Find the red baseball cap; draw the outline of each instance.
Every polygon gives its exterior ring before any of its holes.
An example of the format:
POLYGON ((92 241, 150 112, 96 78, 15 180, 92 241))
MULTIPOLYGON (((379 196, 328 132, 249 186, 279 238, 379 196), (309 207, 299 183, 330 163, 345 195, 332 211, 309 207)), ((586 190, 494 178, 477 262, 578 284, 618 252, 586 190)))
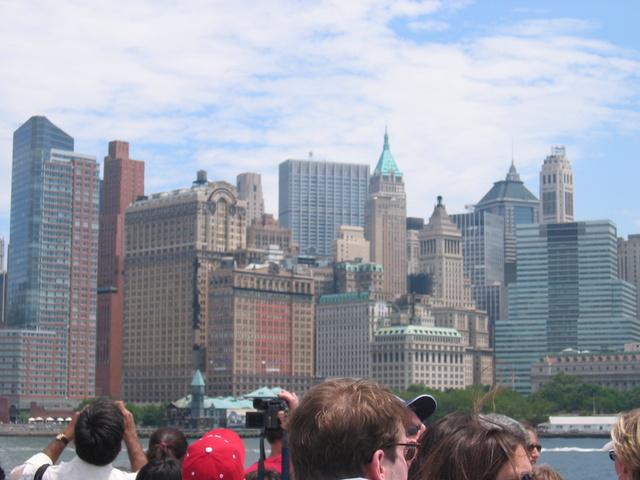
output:
POLYGON ((182 478, 186 480, 244 480, 245 448, 241 438, 234 432, 227 429, 217 429, 209 432, 200 439, 189 446, 182 465, 182 478))

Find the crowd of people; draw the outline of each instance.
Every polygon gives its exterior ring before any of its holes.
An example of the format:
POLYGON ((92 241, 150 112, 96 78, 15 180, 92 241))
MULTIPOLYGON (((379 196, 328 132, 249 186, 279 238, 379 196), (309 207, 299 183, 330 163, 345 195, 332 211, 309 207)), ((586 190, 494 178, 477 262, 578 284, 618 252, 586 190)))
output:
MULTIPOLYGON (((279 394, 290 406, 289 412, 281 412, 282 428, 264 432, 271 449, 271 454, 245 470, 245 446, 237 433, 227 429, 214 429, 190 445, 180 429, 165 426, 152 434, 146 453, 142 448, 136 432, 133 416, 121 402, 98 399, 76 414, 63 431, 39 453, 11 471, 11 480, 262 480, 288 480, 290 466, 293 480, 562 480, 561 476, 547 465, 538 465, 542 449, 534 428, 503 415, 455 412, 426 427, 424 422, 436 411, 436 400, 428 395, 422 395, 408 402, 402 401, 388 389, 370 380, 341 379, 326 381, 312 389, 299 401, 296 395, 286 391, 279 394), (122 442, 126 447, 133 474, 114 468, 111 464, 121 450, 122 442), (55 463, 69 442, 74 442, 76 455, 70 462, 55 463)), ((619 480, 640 480, 640 408, 620 415, 611 432, 612 441, 606 446, 619 480)), ((0 480, 6 476, 0 467, 0 480)))

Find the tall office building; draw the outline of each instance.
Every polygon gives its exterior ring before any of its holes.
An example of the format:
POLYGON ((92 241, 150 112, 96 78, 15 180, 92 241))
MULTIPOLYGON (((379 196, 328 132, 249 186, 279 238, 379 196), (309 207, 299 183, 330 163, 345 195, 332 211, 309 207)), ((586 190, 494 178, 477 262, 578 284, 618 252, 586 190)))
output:
POLYGON ((0 396, 8 396, 12 404, 23 406, 32 400, 51 405, 74 403, 94 395, 95 375, 96 296, 99 200, 99 166, 94 157, 73 152, 73 139, 43 116, 34 116, 14 132, 11 219, 7 295, 7 329, 0 333, 0 358, 4 358, 0 370, 0 396))
POLYGON ((261 175, 257 173, 243 173, 238 175, 237 176, 237 190, 239 200, 246 202, 247 214, 247 225, 251 225, 254 220, 260 221, 265 212, 263 193, 261 183, 261 175))
POLYGON ((454 328, 460 333, 465 351, 472 361, 470 380, 474 383, 493 384, 493 353, 490 347, 488 319, 486 312, 478 309, 472 297, 470 280, 465 275, 464 262, 462 252, 462 235, 450 218, 442 201, 442 197, 438 197, 438 202, 428 222, 420 233, 419 270, 423 273, 431 275, 433 279, 433 287, 431 296, 432 314, 438 327, 454 328))
POLYGON ((389 147, 388 134, 385 130, 383 149, 375 169, 370 179, 369 192, 365 207, 365 236, 371 245, 371 261, 382 265, 384 270, 384 290, 399 295, 407 293, 407 263, 406 198, 402 173, 399 169, 389 147))
POLYGON ((633 234, 628 236, 627 241, 623 238, 618 238, 618 251, 619 273, 620 278, 631 283, 636 287, 638 304, 637 312, 640 316, 640 234, 633 234))
POLYGON ((279 219, 282 226, 291 229, 294 242, 298 244, 300 254, 327 257, 330 253, 330 242, 336 237, 336 228, 341 225, 364 226, 364 207, 367 196, 369 176, 369 166, 346 163, 334 163, 310 160, 287 160, 279 165, 279 219))
POLYGON ((574 222, 574 190, 573 175, 570 163, 565 154, 565 147, 561 146, 552 147, 551 155, 547 156, 543 164, 540 174, 540 190, 541 212, 540 222, 544 224, 574 222))
POLYGON ((6 287, 7 273, 5 269, 4 256, 4 248, 5 242, 3 237, 0 237, 0 329, 4 328, 5 324, 6 297, 6 287))
POLYGON ((320 377, 350 377, 354 378, 371 377, 371 344, 375 329, 379 327, 381 319, 390 316, 391 305, 387 298, 375 292, 365 290, 355 292, 325 295, 320 297, 316 306, 316 375, 320 377))
POLYGON ((304 393, 314 385, 314 297, 312 277, 281 269, 273 263, 270 267, 245 269, 223 268, 210 273, 207 349, 207 369, 206 373, 208 393, 213 396, 238 396, 268 385, 278 386, 290 390, 304 393))
POLYGON ((245 204, 237 198, 235 186, 223 181, 207 181, 205 171, 200 171, 192 187, 143 197, 127 208, 125 215, 125 254, 123 352, 122 379, 123 399, 137 402, 160 402, 183 396, 195 370, 207 372, 207 333, 209 272, 228 262, 233 251, 245 248, 246 230, 245 204))
POLYGON ((98 277, 98 296, 96 352, 96 394, 120 399, 122 395, 121 383, 122 367, 122 326, 124 307, 124 243, 125 209, 144 193, 144 162, 129 159, 129 143, 121 141, 109 142, 108 153, 104 160, 104 177, 102 189, 99 242, 98 277))
POLYGON ((462 251, 464 262, 464 275, 471 280, 471 293, 478 309, 486 311, 489 319, 490 341, 490 346, 494 347, 494 329, 495 321, 500 318, 506 318, 506 288, 504 280, 504 218, 487 212, 474 211, 469 213, 449 215, 452 221, 462 233, 462 251))
POLYGON ((516 226, 523 224, 530 224, 539 222, 539 215, 540 201, 525 187, 512 161, 506 180, 496 182, 489 192, 475 206, 475 211, 492 213, 504 218, 504 246, 505 280, 507 284, 515 278, 516 244, 516 226))
POLYGON ((640 324, 636 315, 636 288, 631 284, 618 278, 616 227, 610 220, 537 225, 519 225, 517 233, 517 281, 509 285, 509 318, 496 322, 496 356, 498 381, 514 382, 514 388, 528 394, 531 387, 531 364, 546 355, 555 355, 567 348, 595 351, 609 348, 622 350, 624 343, 640 341, 640 324))

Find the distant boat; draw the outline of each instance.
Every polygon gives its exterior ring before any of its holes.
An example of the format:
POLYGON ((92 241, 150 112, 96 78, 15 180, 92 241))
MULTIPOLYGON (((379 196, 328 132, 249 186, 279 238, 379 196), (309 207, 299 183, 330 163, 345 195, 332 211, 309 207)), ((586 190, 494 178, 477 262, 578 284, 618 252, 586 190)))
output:
POLYGON ((612 427, 615 423, 618 417, 614 415, 598 415, 594 416, 550 416, 549 421, 538 425, 537 429, 540 436, 553 437, 608 437, 612 427))

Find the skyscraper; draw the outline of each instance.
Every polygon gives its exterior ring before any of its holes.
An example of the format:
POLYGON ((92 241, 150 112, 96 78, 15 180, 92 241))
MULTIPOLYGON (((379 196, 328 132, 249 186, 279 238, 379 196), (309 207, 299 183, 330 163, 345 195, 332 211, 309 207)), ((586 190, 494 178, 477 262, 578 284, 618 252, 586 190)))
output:
POLYGON ((512 163, 505 180, 496 182, 488 193, 475 206, 475 212, 488 212, 504 218, 504 243, 505 281, 507 284, 515 278, 516 244, 516 225, 537 223, 539 219, 539 213, 540 201, 525 187, 512 161, 512 163))
POLYGON ((265 212, 263 193, 261 183, 261 175, 257 173, 243 173, 238 175, 237 176, 237 186, 238 198, 246 202, 247 208, 247 225, 251 225, 254 219, 259 221, 265 212))
POLYGON ((371 261, 382 265, 384 270, 384 291, 400 295, 407 293, 407 261, 406 200, 403 177, 390 151, 388 134, 385 130, 383 149, 375 169, 370 179, 369 192, 365 208, 365 236, 371 246, 371 261))
POLYGON ((569 161, 565 155, 565 147, 561 146, 552 147, 551 153, 544 161, 540 174, 541 223, 545 224, 552 223, 574 222, 574 190, 573 175, 569 161))
POLYGON ((531 387, 530 378, 531 364, 545 355, 555 355, 568 348, 595 351, 609 348, 622 349, 624 344, 640 341, 640 324, 636 316, 636 286, 618 278, 616 227, 610 220, 540 225, 542 224, 520 225, 517 232, 517 280, 509 285, 509 319, 496 321, 496 356, 498 381, 514 382, 514 388, 528 394, 531 387))
POLYGON ((11 220, 11 239, 9 247, 9 270, 7 294, 7 330, 1 331, 0 352, 11 352, 0 356, 5 359, 0 380, 0 395, 8 396, 19 405, 31 400, 52 404, 74 402, 94 395, 95 373, 96 296, 99 194, 99 166, 94 157, 73 152, 73 139, 43 116, 34 116, 14 132, 11 220))
POLYGON ((125 295, 124 308, 122 386, 124 399, 139 402, 160 402, 173 398, 181 398, 196 369, 207 372, 207 342, 209 273, 227 262, 233 251, 245 248, 246 232, 245 204, 237 198, 235 186, 223 181, 207 181, 205 171, 200 171, 192 187, 150 195, 137 201, 127 208, 125 215, 125 295))
POLYGON ((96 368, 96 394, 121 399, 122 351, 122 326, 124 307, 124 273, 125 209, 144 193, 144 162, 129 159, 129 143, 121 141, 113 141, 109 143, 108 155, 104 160, 104 178, 102 190, 99 243, 98 282, 98 294, 96 368))
POLYGON ((330 253, 330 242, 336 237, 336 228, 341 225, 364 226, 364 207, 367 196, 369 176, 369 167, 365 165, 342 163, 334 163, 310 160, 287 160, 279 165, 279 219, 282 227, 291 229, 294 242, 298 244, 300 255, 316 255, 327 257, 330 253))
POLYGON ((462 235, 447 213, 441 197, 438 197, 438 202, 428 222, 419 235, 420 248, 418 260, 420 272, 431 275, 433 279, 432 304, 432 314, 435 319, 435 326, 454 328, 461 334, 463 347, 471 364, 466 364, 469 374, 466 380, 472 383, 492 384, 493 379, 492 351, 489 345, 489 326, 486 312, 478 310, 475 302, 472 297, 470 280, 465 275, 464 262, 462 254, 462 235))
POLYGON ((506 317, 506 288, 504 280, 504 218, 487 212, 477 211, 468 213, 449 215, 462 234, 462 248, 465 276, 471 280, 471 294, 479 309, 487 312, 489 318, 490 346, 494 347, 494 330, 495 320, 506 317))

